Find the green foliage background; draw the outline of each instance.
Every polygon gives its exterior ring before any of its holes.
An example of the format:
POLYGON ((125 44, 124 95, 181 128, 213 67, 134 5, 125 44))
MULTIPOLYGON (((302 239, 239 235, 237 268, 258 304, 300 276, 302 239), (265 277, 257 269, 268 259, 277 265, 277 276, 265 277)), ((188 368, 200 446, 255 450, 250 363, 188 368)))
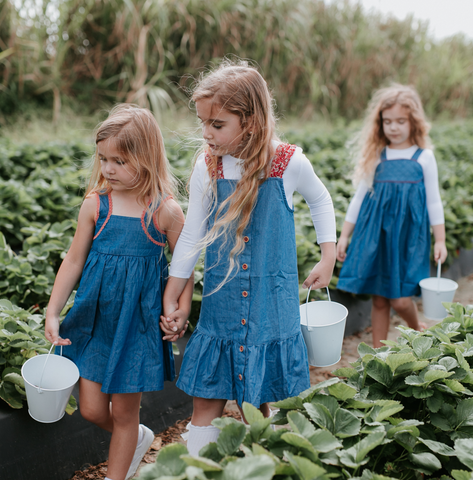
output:
POLYGON ((307 118, 317 114, 329 118, 344 117, 350 119, 359 117, 365 108, 373 90, 391 81, 414 84, 419 90, 429 116, 466 117, 473 112, 473 77, 471 67, 473 42, 460 35, 437 42, 429 32, 426 24, 408 16, 404 21, 367 12, 353 1, 285 0, 92 0, 4 0, 0 5, 0 110, 3 123, 8 123, 13 113, 27 112, 31 102, 52 108, 55 122, 59 121, 62 105, 74 103, 75 108, 90 111, 105 104, 125 101, 151 107, 158 116, 170 106, 186 103, 185 89, 204 67, 226 55, 235 55, 255 61, 273 90, 280 110, 307 118))

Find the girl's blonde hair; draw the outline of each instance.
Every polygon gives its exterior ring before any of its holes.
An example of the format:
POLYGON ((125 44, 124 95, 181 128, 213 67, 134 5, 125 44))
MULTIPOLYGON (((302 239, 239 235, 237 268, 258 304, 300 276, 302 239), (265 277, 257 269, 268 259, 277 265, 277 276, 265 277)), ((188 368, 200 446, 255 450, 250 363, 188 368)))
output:
MULTIPOLYGON (((162 135, 157 121, 149 110, 132 104, 118 104, 110 111, 107 119, 96 127, 95 134, 95 141, 96 145, 105 140, 114 139, 117 150, 123 155, 123 159, 136 171, 137 200, 148 210, 147 221, 149 225, 152 215, 162 198, 168 195, 172 195, 175 189, 175 180, 170 172, 162 135)), ((93 159, 91 175, 85 196, 95 192, 108 194, 112 188, 102 173, 97 147, 93 159)))
MULTIPOLYGON (((229 234, 235 235, 235 243, 230 253, 230 265, 226 276, 219 288, 224 284, 237 264, 236 259, 244 248, 243 233, 249 222, 258 194, 259 186, 268 178, 271 168, 271 161, 273 154, 272 140, 278 140, 275 131, 275 116, 273 106, 273 100, 266 82, 257 70, 244 61, 232 62, 226 58, 217 69, 201 77, 194 90, 192 96, 194 102, 205 99, 212 99, 214 108, 218 108, 239 116, 243 134, 240 157, 244 160, 242 167, 242 177, 238 182, 233 193, 220 206, 217 212, 211 212, 211 216, 215 214, 216 221, 199 246, 206 246, 212 243, 219 237, 224 236, 224 245, 227 241, 229 234)), ((207 167, 211 181, 210 186, 213 198, 216 199, 216 174, 218 157, 211 155, 209 148, 203 148, 210 158, 207 167)))
POLYGON ((410 132, 410 141, 423 149, 431 146, 428 134, 430 126, 426 120, 421 100, 416 90, 412 87, 399 84, 394 84, 389 87, 380 89, 375 92, 368 107, 362 130, 355 144, 355 159, 356 165, 354 177, 354 182, 357 186, 362 179, 371 187, 377 163, 384 148, 390 144, 384 133, 382 113, 396 104, 406 108, 409 112, 410 132))

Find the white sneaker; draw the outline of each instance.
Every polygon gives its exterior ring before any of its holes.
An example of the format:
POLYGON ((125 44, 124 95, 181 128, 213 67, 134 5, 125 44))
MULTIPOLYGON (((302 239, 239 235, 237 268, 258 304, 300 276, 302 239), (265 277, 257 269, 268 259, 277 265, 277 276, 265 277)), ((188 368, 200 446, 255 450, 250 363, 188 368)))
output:
POLYGON ((131 479, 136 472, 140 464, 142 459, 150 447, 154 440, 154 433, 148 428, 141 424, 139 426, 142 431, 143 435, 141 443, 137 445, 132 461, 126 476, 125 480, 131 479))

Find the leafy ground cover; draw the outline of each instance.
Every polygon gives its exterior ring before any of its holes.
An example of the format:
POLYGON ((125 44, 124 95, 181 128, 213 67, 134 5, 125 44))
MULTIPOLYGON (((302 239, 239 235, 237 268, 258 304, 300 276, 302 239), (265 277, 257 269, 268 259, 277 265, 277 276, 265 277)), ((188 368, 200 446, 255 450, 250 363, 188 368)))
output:
POLYGON ((298 396, 275 403, 281 409, 273 422, 283 426, 272 431, 269 419, 264 419, 259 411, 248 405, 243 406, 249 426, 230 418, 217 419, 213 423, 222 430, 218 441, 202 449, 199 458, 190 457, 185 446, 177 444, 167 446, 160 450, 155 464, 143 467, 139 478, 143 480, 167 479, 305 479, 352 478, 363 479, 400 478, 431 478, 465 480, 473 478, 473 465, 471 454, 473 447, 473 393, 470 389, 473 382, 473 308, 450 303, 450 316, 421 334, 401 326, 399 341, 388 341, 385 347, 374 349, 363 343, 358 346, 359 358, 351 366, 333 372, 336 376, 315 385, 298 396))

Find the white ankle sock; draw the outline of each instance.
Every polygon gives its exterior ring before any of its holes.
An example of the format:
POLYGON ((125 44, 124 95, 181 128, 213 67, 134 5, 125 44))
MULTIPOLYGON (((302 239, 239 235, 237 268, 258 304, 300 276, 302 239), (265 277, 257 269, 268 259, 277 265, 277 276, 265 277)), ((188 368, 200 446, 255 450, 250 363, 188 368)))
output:
POLYGON ((195 426, 189 423, 188 428, 189 432, 189 436, 187 442, 187 447, 189 454, 194 456, 198 456, 200 450, 206 445, 217 440, 220 433, 220 430, 216 427, 211 425, 209 426, 195 426))

